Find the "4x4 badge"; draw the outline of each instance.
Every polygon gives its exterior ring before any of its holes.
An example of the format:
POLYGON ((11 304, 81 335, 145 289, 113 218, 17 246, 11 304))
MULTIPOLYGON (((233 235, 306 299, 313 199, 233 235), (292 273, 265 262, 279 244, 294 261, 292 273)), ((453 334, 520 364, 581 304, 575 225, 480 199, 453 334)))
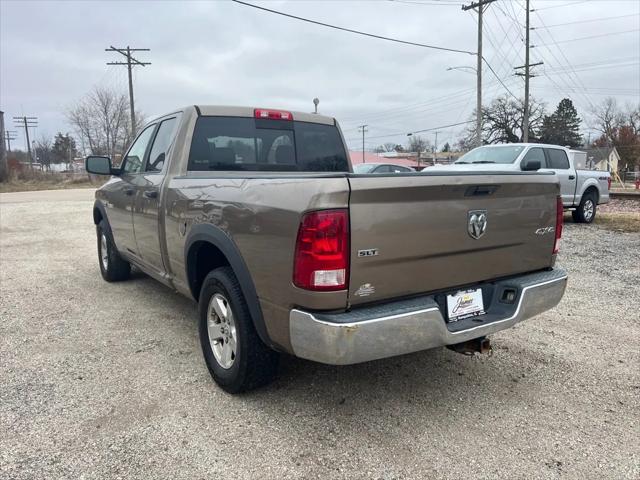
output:
POLYGON ((475 239, 479 239, 485 233, 487 226, 487 210, 473 210, 468 212, 468 232, 471 237, 475 239))

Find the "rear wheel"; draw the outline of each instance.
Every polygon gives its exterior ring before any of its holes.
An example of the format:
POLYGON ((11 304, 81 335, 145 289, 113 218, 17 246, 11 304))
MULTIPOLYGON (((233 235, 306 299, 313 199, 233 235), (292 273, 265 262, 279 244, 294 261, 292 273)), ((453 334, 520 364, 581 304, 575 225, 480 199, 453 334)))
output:
POLYGON ((572 216, 575 222, 580 223, 591 223, 595 220, 597 204, 596 196, 592 193, 588 193, 583 196, 579 205, 577 209, 572 212, 572 216))
POLYGON ((221 267, 210 272, 204 280, 199 301, 199 335, 204 358, 210 373, 216 383, 229 393, 237 393, 253 389, 268 384, 276 377, 279 355, 261 341, 256 331, 245 300, 236 277, 230 267, 221 267))
POLYGON ((121 257, 116 248, 105 220, 104 219, 96 226, 99 265, 103 279, 109 282, 121 281, 129 278, 131 268, 129 263, 121 257))

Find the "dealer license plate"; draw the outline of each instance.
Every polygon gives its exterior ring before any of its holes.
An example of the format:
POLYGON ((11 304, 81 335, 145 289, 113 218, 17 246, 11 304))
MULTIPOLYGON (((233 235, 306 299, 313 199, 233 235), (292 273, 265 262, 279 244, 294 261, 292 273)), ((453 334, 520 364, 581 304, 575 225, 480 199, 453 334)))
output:
POLYGON ((481 289, 471 289, 469 290, 463 290, 451 295, 447 295, 448 322, 453 322, 476 316, 485 314, 481 289))

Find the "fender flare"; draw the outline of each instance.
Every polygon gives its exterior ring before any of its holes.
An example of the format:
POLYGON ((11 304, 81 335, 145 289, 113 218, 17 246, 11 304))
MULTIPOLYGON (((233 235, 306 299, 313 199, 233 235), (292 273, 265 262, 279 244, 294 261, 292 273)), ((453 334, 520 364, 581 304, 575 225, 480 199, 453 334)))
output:
POLYGON ((184 263, 191 292, 194 299, 197 298, 194 294, 189 276, 189 251, 195 242, 207 242, 219 249, 226 258, 238 280, 241 290, 246 301, 257 333, 263 342, 272 348, 276 348, 269 336, 267 331, 255 286, 249 271, 239 250, 231 238, 222 229, 210 224, 197 224, 191 228, 186 238, 184 249, 184 263))
POLYGON ((577 203, 579 204, 582 200, 587 191, 587 190, 591 189, 596 191, 596 202, 598 205, 601 195, 599 185, 597 180, 591 178, 586 180, 583 184, 581 188, 579 199, 577 203))
POLYGON ((99 211, 103 220, 105 221, 106 225, 107 232, 113 240, 113 237, 110 225, 104 205, 100 200, 96 199, 94 202, 93 211, 92 209, 93 217, 93 221, 96 226, 99 222, 96 221, 95 210, 99 211))

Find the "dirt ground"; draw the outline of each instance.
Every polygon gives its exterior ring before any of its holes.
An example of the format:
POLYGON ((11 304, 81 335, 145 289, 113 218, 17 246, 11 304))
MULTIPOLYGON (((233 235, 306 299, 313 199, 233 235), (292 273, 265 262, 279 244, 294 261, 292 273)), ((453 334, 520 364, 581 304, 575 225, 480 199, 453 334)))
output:
POLYGON ((492 337, 495 352, 490 356, 465 357, 443 348, 350 367, 329 367, 285 356, 279 378, 271 387, 240 396, 227 395, 213 384, 202 359, 197 335, 195 304, 139 273, 127 282, 108 284, 100 279, 91 214, 91 190, 67 190, 0 195, 0 479, 66 478, 70 479, 253 478, 371 478, 380 479, 463 478, 640 479, 640 311, 638 307, 640 276, 640 235, 589 225, 566 223, 559 262, 570 274, 566 296, 557 308, 492 337))

